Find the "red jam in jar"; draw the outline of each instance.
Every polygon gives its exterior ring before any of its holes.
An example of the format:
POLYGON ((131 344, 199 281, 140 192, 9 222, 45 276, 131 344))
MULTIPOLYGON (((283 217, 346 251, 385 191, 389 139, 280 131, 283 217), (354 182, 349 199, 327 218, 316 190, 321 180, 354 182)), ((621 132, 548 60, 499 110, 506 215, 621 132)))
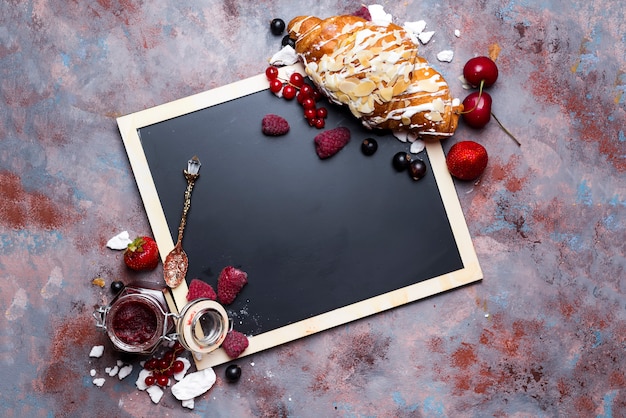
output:
POLYGON ((149 354, 158 346, 167 333, 173 329, 174 323, 173 318, 168 315, 169 310, 164 295, 164 289, 151 289, 135 286, 126 286, 108 306, 100 308, 95 314, 98 326, 105 329, 115 348, 124 352, 149 354))
POLYGON ((112 332, 123 342, 130 345, 142 345, 154 338, 155 334, 159 331, 157 317, 153 307, 139 300, 135 301, 124 301, 117 310, 115 315, 112 320, 112 332))
POLYGON ((169 341, 178 340, 186 349, 198 353, 208 353, 218 348, 222 343, 229 329, 229 320, 226 312, 222 305, 210 299, 197 299, 185 305, 179 315, 170 311, 165 298, 166 289, 150 289, 131 285, 124 288, 109 305, 100 307, 94 311, 96 326, 105 330, 114 347, 120 351, 131 353, 150 354, 165 340, 169 341))

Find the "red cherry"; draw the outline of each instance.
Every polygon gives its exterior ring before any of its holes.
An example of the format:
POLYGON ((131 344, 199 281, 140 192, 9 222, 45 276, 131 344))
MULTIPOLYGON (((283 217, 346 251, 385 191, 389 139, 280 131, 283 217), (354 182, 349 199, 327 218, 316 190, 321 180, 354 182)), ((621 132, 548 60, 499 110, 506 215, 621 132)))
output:
POLYGON ((280 80, 276 79, 271 79, 269 85, 270 91, 274 93, 279 93, 283 87, 283 84, 280 80))
POLYGON ((301 74, 296 72, 291 75, 289 80, 290 84, 291 84, 296 87, 302 87, 304 83, 304 79, 302 75, 301 74))
POLYGON ((294 86, 290 85, 285 85, 282 91, 282 94, 284 98, 288 100, 292 100, 296 95, 297 94, 297 90, 294 86))
POLYGON ((279 73, 278 68, 274 66, 269 66, 265 71, 266 76, 268 80, 272 80, 277 78, 279 73))
POLYGON ((314 121, 314 126, 318 129, 323 129, 325 126, 325 120, 322 118, 316 118, 314 121))
POLYGON ((328 113, 327 109, 325 107, 321 107, 317 109, 317 117, 320 118, 324 119, 327 117, 328 113))
POLYGON ((463 71, 463 75, 466 81, 472 86, 477 87, 483 83, 483 87, 488 87, 494 84, 498 77, 498 69, 496 63, 488 57, 484 56, 471 58, 465 65, 463 71))
POLYGON ((463 102, 464 108, 462 115, 464 121, 470 126, 474 128, 482 128, 490 121, 492 100, 491 96, 483 91, 481 92, 474 92, 468 95, 463 102))
POLYGON ((156 383, 156 379, 153 375, 149 375, 147 376, 146 376, 144 381, 147 386, 151 386, 155 384, 156 383))

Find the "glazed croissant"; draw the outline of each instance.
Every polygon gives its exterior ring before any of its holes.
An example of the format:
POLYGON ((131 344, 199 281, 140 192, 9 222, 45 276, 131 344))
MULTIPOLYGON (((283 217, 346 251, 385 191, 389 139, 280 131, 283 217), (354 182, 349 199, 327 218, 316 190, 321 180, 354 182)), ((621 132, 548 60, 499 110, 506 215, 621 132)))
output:
POLYGON ((463 108, 459 100, 452 98, 447 84, 443 77, 429 65, 427 61, 417 54, 417 47, 403 28, 392 23, 382 27, 359 17, 346 15, 322 19, 310 16, 298 16, 288 23, 289 36, 295 40, 295 49, 303 63, 307 74, 318 88, 334 103, 347 105, 352 113, 368 128, 378 128, 409 133, 423 139, 439 139, 452 135, 456 129, 459 115, 463 108))

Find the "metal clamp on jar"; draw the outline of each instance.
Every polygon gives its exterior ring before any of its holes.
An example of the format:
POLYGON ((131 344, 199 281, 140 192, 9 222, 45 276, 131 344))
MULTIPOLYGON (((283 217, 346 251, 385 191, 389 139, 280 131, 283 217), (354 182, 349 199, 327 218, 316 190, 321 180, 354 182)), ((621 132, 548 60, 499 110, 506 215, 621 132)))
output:
POLYGON ((192 301, 183 307, 179 314, 170 312, 163 293, 168 289, 155 290, 131 285, 124 288, 109 305, 98 307, 93 314, 96 320, 96 326, 105 330, 114 347, 120 351, 131 353, 150 354, 164 341, 178 341, 188 350, 198 353, 208 353, 218 348, 224 340, 229 330, 229 320, 226 312, 222 305, 210 299, 203 298, 192 301))

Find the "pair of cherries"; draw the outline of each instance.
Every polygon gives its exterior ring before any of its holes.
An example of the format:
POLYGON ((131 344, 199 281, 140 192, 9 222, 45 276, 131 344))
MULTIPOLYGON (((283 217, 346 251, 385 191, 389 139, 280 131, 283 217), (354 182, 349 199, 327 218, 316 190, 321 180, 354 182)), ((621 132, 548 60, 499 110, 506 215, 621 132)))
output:
POLYGON ((462 116, 465 123, 474 128, 482 128, 490 121, 491 115, 492 97, 482 89, 489 87, 495 83, 498 77, 498 68, 494 61, 484 55, 470 59, 465 65, 463 71, 463 76, 470 85, 478 88, 478 91, 470 93, 463 101, 464 109, 462 116))

